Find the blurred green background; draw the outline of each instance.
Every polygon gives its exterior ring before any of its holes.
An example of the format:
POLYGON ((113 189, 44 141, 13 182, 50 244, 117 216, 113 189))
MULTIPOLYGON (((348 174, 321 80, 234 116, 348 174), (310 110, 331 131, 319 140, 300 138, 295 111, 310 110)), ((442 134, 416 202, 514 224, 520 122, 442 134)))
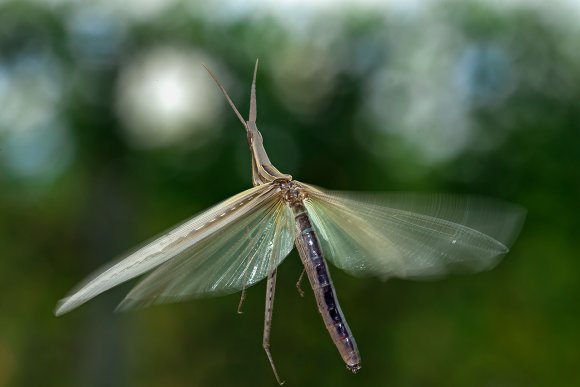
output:
POLYGON ((346 370, 321 321, 310 290, 300 299, 294 286, 302 268, 294 251, 280 267, 271 344, 280 375, 292 386, 579 386, 580 302, 578 243, 580 222, 580 5, 577 1, 536 2, 462 1, 322 1, 249 2, 139 1, 0 1, 0 356, 0 386, 275 386, 275 381, 262 348, 264 282, 248 290, 243 315, 236 315, 238 295, 159 306, 123 315, 112 311, 132 284, 120 286, 59 319, 51 314, 56 302, 91 271, 150 236, 250 186, 250 160, 243 128, 201 66, 205 62, 221 79, 242 112, 247 112, 252 68, 258 56, 258 122, 270 157, 278 168, 300 180, 331 189, 382 191, 447 192, 484 195, 521 204, 529 210, 527 220, 513 251, 492 271, 431 282, 353 278, 331 268, 339 298, 363 357, 362 371, 354 376, 346 370))

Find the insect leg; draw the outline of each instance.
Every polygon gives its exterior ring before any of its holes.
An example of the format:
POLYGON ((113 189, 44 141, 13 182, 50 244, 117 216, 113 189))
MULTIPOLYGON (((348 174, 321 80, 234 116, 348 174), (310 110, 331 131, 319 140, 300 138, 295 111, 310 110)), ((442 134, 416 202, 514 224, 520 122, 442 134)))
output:
MULTIPOLYGON (((246 289, 245 284, 242 288, 240 300, 238 305, 237 312, 239 314, 243 314, 242 307, 246 297, 246 289)), ((246 283, 249 272, 248 268, 252 261, 251 258, 250 260, 249 258, 244 271, 246 273, 244 276, 244 284, 246 283)), ((246 238, 253 240, 251 234, 249 230, 246 230, 246 238)), ((253 254, 255 254, 255 250, 253 250, 253 254)))
POLYGON ((271 365, 272 369, 277 381, 280 385, 284 384, 284 381, 281 381, 276 369, 270 350, 270 335, 273 311, 274 296, 275 294, 276 276, 277 270, 273 269, 268 276, 266 293, 265 312, 264 326, 263 341, 263 347, 271 365))
POLYGON ((304 292, 301 287, 301 283, 304 275, 306 271, 304 268, 300 275, 296 284, 296 287, 301 297, 304 297, 304 292))
POLYGON ((243 287, 241 293, 241 295, 237 310, 238 315, 243 313, 242 308, 243 304, 245 300, 245 297, 246 289, 247 288, 243 287))

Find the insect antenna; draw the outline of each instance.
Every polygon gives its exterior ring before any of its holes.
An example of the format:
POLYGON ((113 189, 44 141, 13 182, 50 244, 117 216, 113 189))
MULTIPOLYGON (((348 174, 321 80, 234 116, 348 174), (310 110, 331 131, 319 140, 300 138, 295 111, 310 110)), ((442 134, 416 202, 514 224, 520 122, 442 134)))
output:
POLYGON ((256 62, 253 75, 253 79, 251 87, 251 95, 250 106, 249 117, 248 121, 252 122, 256 122, 257 116, 256 90, 256 77, 258 66, 258 60, 257 58, 256 62))
MULTIPOLYGON (((206 70, 212 78, 223 93, 229 104, 234 111, 240 121, 245 128, 246 128, 246 122, 243 117, 240 113, 231 99, 228 94, 224 87, 214 74, 213 74, 205 64, 201 64, 206 70)), ((250 107, 250 116, 252 113, 252 107, 250 107)), ((252 85, 254 94, 255 95, 254 85, 252 85)), ((255 114, 255 105, 254 107, 254 116, 255 114)), ((254 72, 254 76, 255 78, 255 74, 254 72)))

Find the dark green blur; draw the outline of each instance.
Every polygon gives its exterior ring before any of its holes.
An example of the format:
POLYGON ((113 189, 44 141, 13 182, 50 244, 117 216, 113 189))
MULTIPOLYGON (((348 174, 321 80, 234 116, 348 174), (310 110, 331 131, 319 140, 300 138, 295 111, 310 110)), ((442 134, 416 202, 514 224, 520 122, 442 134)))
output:
MULTIPOLYGON (((527 221, 513 249, 493 271, 430 282, 354 278, 331 268, 341 305, 362 353, 362 369, 356 376, 347 371, 323 326, 307 282, 301 299, 294 286, 302 268, 294 251, 279 269, 271 348, 281 377, 291 386, 566 386, 579 385, 580 335, 580 261, 577 247, 580 232, 580 31, 565 10, 502 9, 471 1, 444 1, 422 15, 386 16, 352 7, 312 16, 300 34, 285 27, 274 16, 231 16, 193 12, 193 4, 169 7, 153 18, 116 22, 94 33, 76 35, 70 19, 78 10, 71 5, 45 5, 15 1, 0 3, 0 103, 0 209, 0 386, 90 387, 111 386, 275 386, 275 381, 262 348, 264 282, 248 289, 242 316, 236 313, 239 295, 159 306, 126 314, 112 312, 134 282, 109 291, 63 317, 53 317, 56 301, 95 269, 147 238, 223 199, 251 186, 251 166, 243 128, 226 105, 220 113, 219 134, 202 141, 202 133, 211 133, 211 125, 171 145, 143 149, 129 144, 115 102, 120 73, 124 65, 152 48, 167 45, 204 52, 220 65, 213 70, 224 80, 243 115, 247 112, 254 59, 260 57, 258 77, 258 124, 273 164, 296 179, 331 189, 350 190, 444 192, 483 195, 520 204, 528 209, 527 221), (34 139, 13 142, 9 117, 17 108, 1 98, 18 66, 31 66, 31 74, 50 68, 60 75, 52 80, 60 90, 50 119, 64 127, 65 149, 53 148, 45 169, 27 169, 37 156, 34 139), (456 121, 469 128, 470 138, 453 153, 437 148, 433 157, 425 157, 421 143, 400 134, 433 123, 432 131, 453 130, 456 121), (447 85, 462 87, 461 110, 434 108, 421 117, 408 106, 437 106, 447 85), (432 28, 435 36, 427 49, 424 43, 432 28), (371 95, 380 110, 367 109, 371 95), (278 66, 291 66, 286 79, 278 66), (304 100, 291 104, 297 93, 304 93, 304 100), (426 57, 424 64, 402 58, 426 57), (383 105, 388 112, 382 122, 378 118, 383 105), (328 87, 321 100, 315 97, 322 87, 328 87)), ((12 122, 29 118, 25 106, 12 122)), ((438 144, 426 135, 423 142, 438 144)))

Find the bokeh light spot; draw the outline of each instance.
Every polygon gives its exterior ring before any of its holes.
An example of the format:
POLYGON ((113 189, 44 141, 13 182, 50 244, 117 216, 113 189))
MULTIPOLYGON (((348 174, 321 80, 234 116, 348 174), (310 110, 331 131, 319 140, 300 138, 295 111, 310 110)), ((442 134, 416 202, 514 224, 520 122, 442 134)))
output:
POLYGON ((222 104, 213 82, 200 64, 205 63, 211 68, 211 64, 207 57, 195 51, 170 47, 161 47, 147 52, 131 61, 122 69, 117 89, 117 109, 124 126, 126 136, 130 144, 139 148, 152 148, 169 146, 179 142, 191 135, 195 135, 198 145, 202 143, 207 136, 215 136, 220 127, 219 123, 222 104))
POLYGON ((63 172, 73 159, 74 147, 67 124, 59 118, 61 109, 61 101, 63 93, 62 70, 61 65, 50 50, 24 50, 5 63, 0 63, 0 103, 3 107, 3 112, 0 116, 0 138, 2 142, 2 149, 0 153, 0 167, 6 170, 6 175, 14 178, 34 181, 48 182, 63 172))

